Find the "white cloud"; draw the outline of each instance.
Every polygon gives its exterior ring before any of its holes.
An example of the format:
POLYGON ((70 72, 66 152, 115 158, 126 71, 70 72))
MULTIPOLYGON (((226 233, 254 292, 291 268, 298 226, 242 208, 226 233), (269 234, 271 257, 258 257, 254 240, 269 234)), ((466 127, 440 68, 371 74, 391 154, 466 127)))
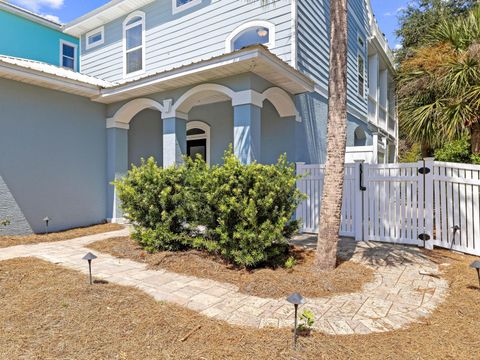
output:
POLYGON ((41 15, 45 18, 49 20, 57 23, 60 24, 62 23, 59 17, 54 15, 44 14, 46 15, 41 15))
POLYGON ((32 11, 37 12, 42 8, 47 7, 47 8, 58 9, 63 6, 64 2, 64 0, 11 0, 12 3, 15 3, 23 7, 32 11))
POLYGON ((400 44, 396 44, 394 48, 396 49, 394 50, 399 50, 403 48, 404 47, 400 44))

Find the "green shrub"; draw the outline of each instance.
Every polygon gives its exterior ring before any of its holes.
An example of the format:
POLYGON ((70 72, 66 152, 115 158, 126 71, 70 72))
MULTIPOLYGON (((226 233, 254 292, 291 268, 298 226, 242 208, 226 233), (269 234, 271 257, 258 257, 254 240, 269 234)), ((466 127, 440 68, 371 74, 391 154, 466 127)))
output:
POLYGON ((435 159, 439 161, 451 162, 462 163, 470 163, 471 157, 470 144, 468 138, 464 138, 462 139, 448 142, 441 148, 435 150, 435 159))
POLYGON ((288 164, 285 155, 281 157, 276 165, 262 165, 258 164, 244 165, 229 151, 225 155, 225 165, 209 167, 200 159, 193 161, 186 157, 184 165, 165 169, 158 167, 154 160, 150 159, 139 167, 133 167, 124 180, 116 182, 117 189, 124 211, 135 226, 134 238, 148 251, 167 250, 177 251, 189 248, 199 248, 219 255, 233 264, 246 267, 255 267, 263 265, 283 265, 288 254, 288 238, 298 230, 299 223, 291 218, 303 197, 296 187, 296 178, 294 166, 288 164))
POLYGON ((188 217, 190 208, 189 193, 185 188, 186 176, 186 167, 162 169, 158 166, 152 157, 146 162, 142 160, 142 165, 138 167, 133 166, 125 178, 114 183, 126 217, 134 224, 134 230, 133 236, 145 250, 152 252, 159 250, 167 250, 171 251, 182 250, 189 247, 188 233, 184 224, 188 223, 188 217))

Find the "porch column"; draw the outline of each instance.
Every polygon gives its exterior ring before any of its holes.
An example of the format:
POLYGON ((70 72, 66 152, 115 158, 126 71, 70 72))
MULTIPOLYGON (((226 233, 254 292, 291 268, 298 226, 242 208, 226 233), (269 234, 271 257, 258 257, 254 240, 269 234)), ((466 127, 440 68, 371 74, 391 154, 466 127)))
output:
POLYGON ((123 218, 123 213, 120 207, 120 202, 117 196, 115 187, 112 184, 113 181, 120 179, 126 175, 128 171, 128 135, 129 125, 112 121, 110 118, 107 121, 107 220, 113 222, 122 222, 123 218))
POLYGON ((243 164, 249 164, 255 161, 261 161, 261 109, 259 106, 252 104, 244 104, 240 105, 234 106, 234 142, 233 147, 234 153, 243 164))
POLYGON ((185 155, 187 150, 186 145, 186 120, 178 117, 171 117, 163 119, 163 166, 166 168, 183 162, 182 156, 185 155))

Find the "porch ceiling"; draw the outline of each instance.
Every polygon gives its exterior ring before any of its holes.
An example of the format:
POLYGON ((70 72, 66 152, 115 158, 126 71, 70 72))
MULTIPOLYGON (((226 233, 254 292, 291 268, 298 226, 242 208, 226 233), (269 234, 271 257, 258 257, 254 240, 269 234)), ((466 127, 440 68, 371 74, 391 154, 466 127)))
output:
POLYGON ((292 94, 310 92, 314 90, 314 82, 309 78, 280 59, 262 46, 253 46, 238 51, 161 72, 147 75, 119 83, 111 87, 102 89, 99 96, 91 100, 107 104, 130 99, 192 85, 214 81, 223 78, 249 72, 254 73, 292 94))

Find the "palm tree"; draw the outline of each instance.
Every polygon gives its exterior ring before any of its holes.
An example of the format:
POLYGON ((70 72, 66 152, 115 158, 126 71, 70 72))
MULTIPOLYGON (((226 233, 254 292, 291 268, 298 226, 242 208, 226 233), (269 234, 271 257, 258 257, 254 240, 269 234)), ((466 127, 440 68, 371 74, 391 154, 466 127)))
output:
POLYGON ((472 154, 480 154, 480 5, 469 12, 466 18, 462 17, 455 21, 442 20, 429 37, 429 45, 417 50, 414 56, 404 62, 399 73, 399 110, 402 129, 410 139, 422 143, 424 148, 435 148, 441 146, 447 140, 454 140, 466 136, 470 137, 472 154))
POLYGON ((344 173, 346 142, 347 112, 347 0, 330 0, 330 54, 329 97, 328 105, 329 109, 327 131, 327 158, 325 167, 324 182, 320 214, 316 259, 316 264, 319 270, 330 270, 336 268, 336 257, 341 221, 341 212, 343 196, 344 173))

